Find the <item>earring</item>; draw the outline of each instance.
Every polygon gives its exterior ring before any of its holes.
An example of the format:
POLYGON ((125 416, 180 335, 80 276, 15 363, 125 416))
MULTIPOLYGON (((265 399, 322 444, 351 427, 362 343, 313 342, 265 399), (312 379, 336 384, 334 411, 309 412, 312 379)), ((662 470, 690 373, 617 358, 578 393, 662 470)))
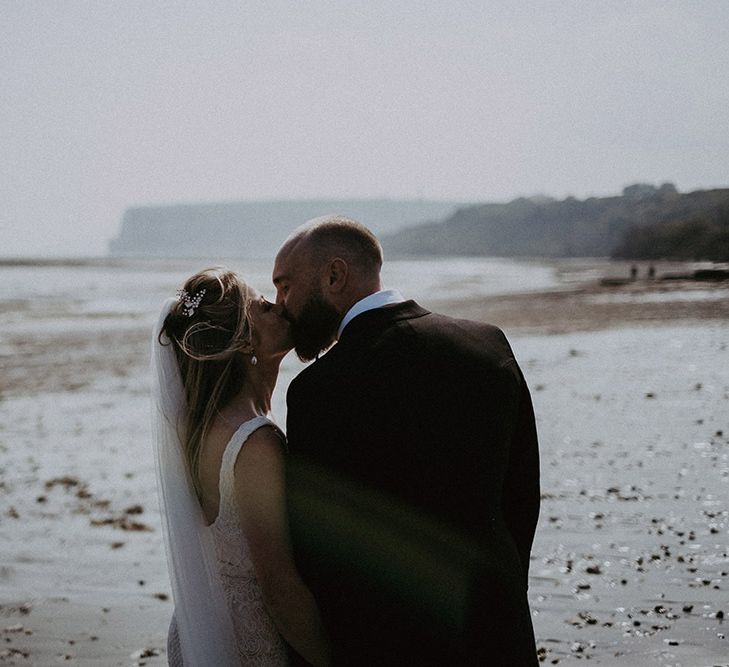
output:
POLYGON ((258 361, 257 357, 256 356, 254 352, 251 357, 250 362, 253 366, 257 365, 258 361))

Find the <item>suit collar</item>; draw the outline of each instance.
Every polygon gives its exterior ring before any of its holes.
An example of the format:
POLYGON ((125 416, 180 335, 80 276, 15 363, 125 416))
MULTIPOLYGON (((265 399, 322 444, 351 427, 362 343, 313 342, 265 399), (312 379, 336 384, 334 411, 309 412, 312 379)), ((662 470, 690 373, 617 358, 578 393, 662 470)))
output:
POLYGON ((405 300, 398 290, 381 290, 365 297, 354 304, 345 315, 340 324, 337 334, 337 339, 339 339, 343 331, 349 323, 358 315, 370 310, 378 308, 391 304, 404 302, 405 300))
POLYGON ((366 331, 379 330, 396 322, 421 317, 430 313, 427 309, 423 308, 411 299, 398 303, 387 305, 361 313, 350 321, 340 336, 339 343, 352 338, 366 331))

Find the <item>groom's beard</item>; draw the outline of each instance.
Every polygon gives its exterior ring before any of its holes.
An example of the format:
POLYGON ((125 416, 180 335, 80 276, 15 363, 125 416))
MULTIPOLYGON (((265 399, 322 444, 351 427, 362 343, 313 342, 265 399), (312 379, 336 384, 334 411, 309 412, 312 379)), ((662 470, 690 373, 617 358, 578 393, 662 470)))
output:
POLYGON ((341 317, 338 311, 330 304, 325 301, 320 294, 313 294, 307 301, 298 317, 291 320, 291 331, 295 352, 301 361, 310 361, 317 357, 319 353, 329 348, 334 341, 336 333, 341 317))

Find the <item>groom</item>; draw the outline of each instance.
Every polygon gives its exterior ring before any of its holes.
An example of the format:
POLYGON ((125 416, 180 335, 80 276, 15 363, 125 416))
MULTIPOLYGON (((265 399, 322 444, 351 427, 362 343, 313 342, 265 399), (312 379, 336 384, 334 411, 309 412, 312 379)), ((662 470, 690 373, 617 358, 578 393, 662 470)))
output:
POLYGON ((539 510, 539 461, 534 416, 527 386, 503 332, 493 326, 434 314, 393 290, 380 289, 381 248, 375 236, 363 226, 343 216, 325 216, 298 228, 280 248, 272 274, 278 301, 291 323, 296 352, 302 360, 316 359, 293 380, 287 393, 289 454, 287 489, 292 539, 298 567, 317 600, 332 642, 336 665, 537 665, 535 644, 527 598, 529 558, 539 510))

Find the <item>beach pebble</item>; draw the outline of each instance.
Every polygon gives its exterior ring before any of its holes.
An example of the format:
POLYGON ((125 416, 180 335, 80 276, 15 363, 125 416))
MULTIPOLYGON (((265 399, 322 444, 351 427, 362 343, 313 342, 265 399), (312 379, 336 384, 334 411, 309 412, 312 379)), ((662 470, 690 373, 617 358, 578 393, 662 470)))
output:
POLYGON ((20 657, 26 659, 30 658, 30 654, 26 651, 14 648, 9 648, 0 650, 0 658, 4 659, 5 658, 20 657))
POLYGON ((4 628, 4 632, 12 633, 16 633, 23 632, 25 627, 21 624, 13 624, 15 625, 8 626, 4 628))
POLYGON ((71 487, 78 486, 80 482, 77 477, 65 476, 64 477, 54 478, 49 480, 45 482, 45 488, 49 490, 57 486, 62 486, 67 489, 71 487))
POLYGON ((124 509, 124 513, 127 514, 141 514, 144 512, 144 508, 141 505, 137 504, 124 509))
POLYGON ((136 660, 143 658, 146 658, 158 656, 161 654, 160 650, 155 648, 144 648, 136 651, 130 655, 130 658, 136 660))

